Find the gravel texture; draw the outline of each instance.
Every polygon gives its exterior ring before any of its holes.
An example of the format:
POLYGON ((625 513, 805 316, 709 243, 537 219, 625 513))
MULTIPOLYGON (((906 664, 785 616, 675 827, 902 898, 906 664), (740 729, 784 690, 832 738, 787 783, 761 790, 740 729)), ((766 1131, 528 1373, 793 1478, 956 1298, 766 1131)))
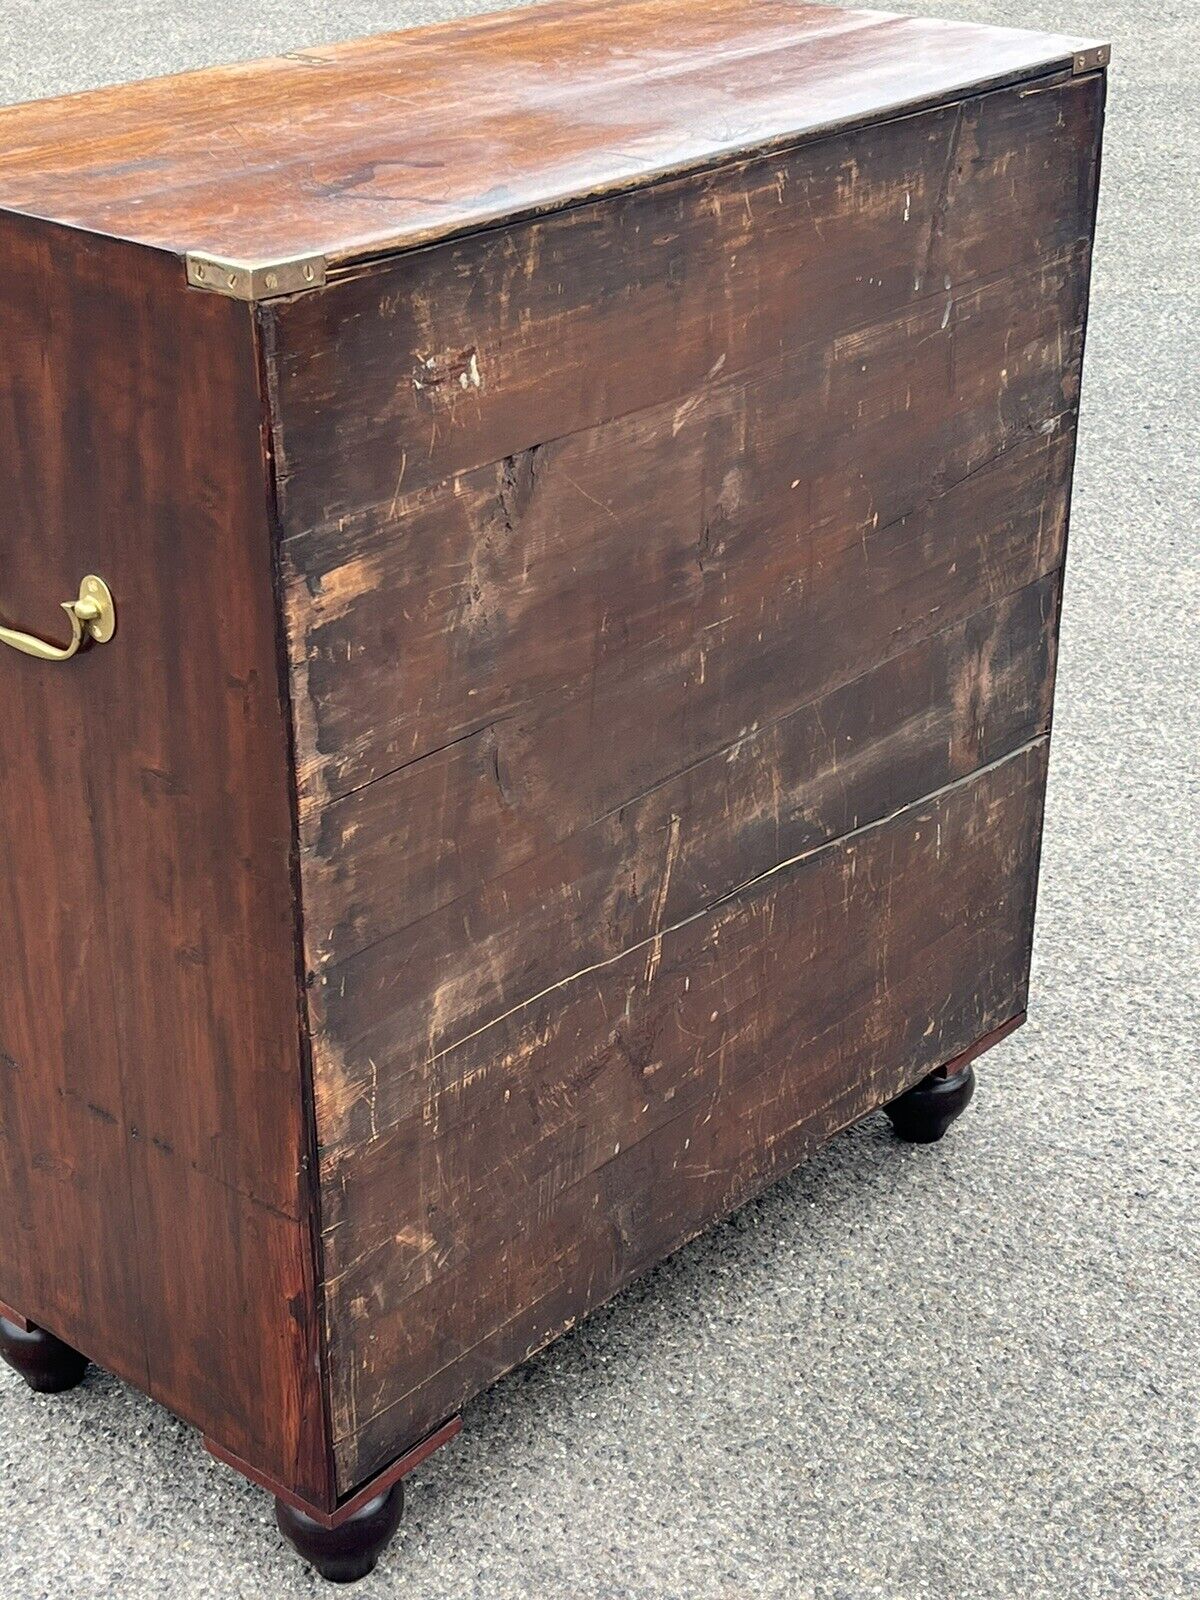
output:
MULTIPOLYGON (((1200 992, 1197 666, 1200 374, 1198 235, 1200 4, 1188 0, 929 0, 943 14, 1111 37, 1114 59, 1030 1024, 983 1062, 975 1105, 940 1148, 899 1147, 880 1116, 839 1138, 808 1166, 692 1246, 467 1411, 464 1435, 414 1475, 403 1533, 359 1595, 534 1600, 1000 1600, 1193 1597, 1200 1593, 1200 1257, 1195 1073, 1200 992)), ((266 1497, 208 1458, 189 1429, 110 1377, 94 1372, 75 1393, 37 1399, 12 1376, 0 1377, 0 1591, 8 1600, 313 1596, 324 1589, 282 1546, 266 1497)), ((473 9, 459 0, 338 3, 1 0, 0 101, 23 99, 405 25, 473 9)))

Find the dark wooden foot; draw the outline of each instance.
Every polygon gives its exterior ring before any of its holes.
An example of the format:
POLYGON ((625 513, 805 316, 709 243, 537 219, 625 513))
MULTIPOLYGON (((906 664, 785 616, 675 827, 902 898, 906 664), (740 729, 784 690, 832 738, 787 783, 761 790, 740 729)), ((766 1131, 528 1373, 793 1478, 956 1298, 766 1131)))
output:
POLYGON ((907 1142, 927 1144, 939 1141, 951 1124, 966 1108, 974 1094, 975 1076, 973 1067, 968 1063, 955 1072, 942 1076, 936 1073, 930 1075, 885 1108, 898 1137, 907 1142))
POLYGON ((403 1510, 403 1484, 397 1481, 392 1488, 368 1501, 337 1527, 328 1528, 304 1513, 276 1499, 276 1519, 282 1533, 323 1578, 336 1583, 350 1583, 366 1577, 374 1568, 383 1550, 398 1528, 403 1510))
POLYGON ((0 1357, 25 1379, 30 1388, 41 1393, 55 1393, 73 1389, 82 1379, 88 1365, 85 1357, 43 1329, 30 1325, 23 1327, 0 1315, 0 1357))

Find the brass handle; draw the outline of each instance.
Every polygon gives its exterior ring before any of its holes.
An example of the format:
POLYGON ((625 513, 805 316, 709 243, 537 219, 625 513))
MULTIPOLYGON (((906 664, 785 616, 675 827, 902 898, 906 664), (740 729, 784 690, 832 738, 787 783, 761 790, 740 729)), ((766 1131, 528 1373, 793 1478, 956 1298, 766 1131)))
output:
POLYGON ((71 622, 72 640, 67 646, 61 647, 15 630, 0 626, 0 643, 41 660, 59 662, 72 659, 87 642, 106 643, 113 637, 116 626, 115 607, 111 593, 103 580, 93 575, 88 575, 81 581, 78 599, 61 603, 71 622))

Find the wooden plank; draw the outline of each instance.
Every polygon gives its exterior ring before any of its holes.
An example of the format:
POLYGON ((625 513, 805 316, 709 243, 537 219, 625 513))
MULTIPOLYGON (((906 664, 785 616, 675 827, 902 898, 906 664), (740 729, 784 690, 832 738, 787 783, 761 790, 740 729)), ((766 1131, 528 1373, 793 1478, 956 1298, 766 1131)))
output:
POLYGON ((288 610, 296 684, 297 756, 305 812, 485 728, 502 745, 520 724, 573 697, 620 737, 623 713, 650 693, 687 707, 658 753, 667 771, 826 686, 835 670, 859 671, 886 649, 891 630, 912 631, 968 591, 981 563, 1000 571, 1024 525, 1007 531, 958 519, 999 485, 1013 495, 1001 518, 1027 513, 1060 519, 1071 456, 1052 436, 1077 399, 1085 277, 1081 258, 1073 255, 771 364, 751 380, 712 385, 681 407, 657 407, 566 438, 406 502, 392 518, 362 520, 336 537, 336 553, 287 550, 288 610), (1004 468, 978 486, 970 481, 1013 445, 1030 446, 1019 457, 1027 477, 1014 486, 1004 468))
MULTIPOLYGON (((1049 730, 1059 586, 1055 575, 889 662, 739 747, 732 763, 724 756, 653 792, 619 818, 578 834, 560 851, 415 924, 389 951, 399 999, 387 1027, 410 1044, 407 1054, 390 1054, 343 1122, 343 1141, 323 1151, 323 1176, 334 1187, 346 1167, 406 1173, 420 1170, 426 1140, 454 1143, 468 1126, 495 1115, 488 1075, 457 1077, 470 1041, 536 998, 570 1005, 574 985, 639 946, 657 960, 656 936, 706 912, 772 867, 872 824, 1024 746, 1049 730), (637 875, 646 886, 636 899, 624 887, 637 875), (495 932, 470 938, 471 928, 495 932)), ((447 1167, 439 1160, 436 1184, 421 1197, 430 1214, 458 1226, 468 1208, 481 1219, 502 1209, 504 1185, 534 1179, 511 1154, 500 1169, 469 1175, 476 1195, 445 1198, 440 1189, 447 1167)), ((356 1217, 358 1269, 395 1251, 395 1205, 388 1200, 370 1221, 356 1217)), ((505 1149, 519 1149, 529 1104, 520 1092, 504 1117, 505 1149)), ((446 1266, 444 1253, 422 1252, 411 1268, 419 1281, 446 1266)))
POLYGON ((25 1314, 250 1458, 316 1493, 325 1490, 323 1417, 316 1382, 317 1329, 290 857, 293 834, 252 315, 244 305, 183 292, 171 264, 151 253, 12 217, 0 219, 0 319, 6 332, 0 394, 0 605, 5 624, 54 636, 65 628, 58 606, 90 571, 105 577, 117 599, 117 637, 61 666, 0 650, 0 689, 20 714, 0 717, 0 969, 0 1294, 25 1314))
MULTIPOLYGON (((1054 571, 1061 563, 1073 430, 1064 428, 1001 457, 882 539, 874 529, 831 564, 830 597, 804 617, 792 657, 757 693, 750 675, 731 717, 701 691, 700 652, 704 651, 704 680, 724 666, 726 634, 716 629, 681 654, 675 699, 696 709, 684 718, 656 717, 655 739, 641 738, 647 719, 644 686, 632 672, 622 694, 608 693, 603 702, 621 760, 588 762, 597 724, 590 697, 543 705, 539 714, 508 717, 405 766, 309 816, 302 827, 311 966, 314 971, 342 962, 558 844, 575 829, 627 810, 644 794, 690 772, 726 771, 727 780, 794 710, 834 693, 891 656, 1054 571), (939 552, 933 566, 920 559, 930 548, 939 552)), ((732 693, 739 688, 731 667, 722 673, 732 693)))
MULTIPOLYGON (((343 1158, 354 1162, 359 1145, 397 1125, 396 1148, 412 1154, 429 1131, 422 1121, 456 1057, 451 1047, 525 1002, 703 909, 779 861, 878 818, 1025 743, 1049 726, 1059 585, 1053 572, 1007 599, 935 635, 582 826, 566 782, 580 767, 558 765, 554 730, 531 762, 517 764, 528 778, 507 835, 489 827, 488 801, 498 796, 493 762, 461 744, 445 755, 460 757, 423 787, 410 785, 392 800, 396 808, 374 836, 353 831, 341 859, 344 883, 385 886, 395 880, 409 834, 431 833, 429 891, 440 885, 435 847, 458 837, 472 881, 455 897, 322 971, 313 992, 324 1181, 334 1183, 343 1158), (479 819, 478 843, 463 827, 469 815, 479 819)), ((419 762, 405 773, 421 778, 427 765, 419 762)), ((385 887, 377 902, 395 911, 385 887)))
MULTIPOLYGON (((418 489, 626 413, 691 395, 717 373, 729 377, 772 357, 824 342, 932 299, 943 314, 947 291, 1050 258, 1090 238, 1103 84, 1092 78, 986 95, 934 112, 848 133, 768 159, 756 160, 403 257, 312 295, 262 308, 275 374, 280 506, 285 533, 346 549, 342 520, 370 511, 377 522, 418 489)), ((322 570, 320 548, 295 559, 300 570, 322 570)))
POLYGON ((786 863, 718 907, 506 1018, 462 1046, 451 1074, 478 1113, 440 1131, 441 1100, 430 1099, 426 1135, 402 1171, 368 1157, 341 1169, 326 1195, 325 1240, 339 1480, 353 1483, 424 1428, 564 1330, 648 1266, 811 1151, 815 1145, 1024 1009, 1046 754, 1045 738, 897 814, 786 863), (391 1206, 392 1253, 362 1257, 362 1225, 384 1204, 391 1206), (434 1269, 413 1293, 413 1263, 428 1254, 434 1269))
POLYGON ((241 260, 276 260, 319 251, 341 260, 389 251, 720 161, 731 154, 958 96, 968 88, 1071 67, 1080 39, 768 0, 637 0, 615 7, 606 0, 572 0, 339 46, 331 44, 260 62, 227 66, 0 111, 0 205, 173 251, 206 250, 241 260))

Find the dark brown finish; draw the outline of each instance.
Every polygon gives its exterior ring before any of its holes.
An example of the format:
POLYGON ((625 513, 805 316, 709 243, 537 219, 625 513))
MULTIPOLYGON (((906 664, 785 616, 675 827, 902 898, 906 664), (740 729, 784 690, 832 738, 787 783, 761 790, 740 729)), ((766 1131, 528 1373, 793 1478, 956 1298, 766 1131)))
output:
POLYGON ((778 147, 820 131, 959 98, 962 90, 1069 68, 1085 42, 1060 36, 769 0, 625 0, 562 0, 532 9, 457 20, 433 28, 299 51, 284 57, 135 84, 0 112, 0 204, 180 253, 200 249, 239 259, 276 259, 322 251, 335 261, 362 259, 710 165, 759 147, 778 147))
POLYGON ((0 1302, 0 1315, 22 1331, 27 1332, 34 1326, 25 1317, 14 1309, 0 1302))
POLYGON ((350 1516, 331 1528, 280 1500, 276 1501, 276 1518, 279 1529, 304 1559, 311 1563, 324 1579, 338 1583, 351 1583, 366 1577, 375 1567, 382 1552, 397 1530, 403 1514, 404 1494, 402 1482, 396 1482, 392 1488, 367 1500, 350 1516))
POLYGON ((76 1387, 82 1380, 88 1364, 86 1358, 54 1336, 22 1319, 15 1322, 0 1314, 0 1359, 23 1377, 30 1388, 39 1393, 60 1393, 76 1387))
MULTIPOLYGON (((742 379, 747 401, 780 399, 818 409, 822 351, 833 345, 843 361, 829 417, 816 417, 821 443, 854 452, 844 426, 855 405, 854 337, 892 339, 879 354, 894 368, 925 338, 938 334, 928 360, 977 330, 963 291, 1012 295, 1006 279, 1066 259, 1078 279, 1089 242, 1102 83, 1095 75, 965 100, 939 111, 831 136, 773 157, 732 163, 714 171, 398 258, 339 281, 330 292, 267 304, 263 314, 277 375, 276 448, 283 529, 298 577, 316 583, 341 550, 361 557, 360 577, 388 581, 377 541, 389 521, 407 518, 456 484, 467 503, 452 515, 465 523, 487 480, 458 476, 512 459, 520 493, 522 453, 628 417, 617 443, 637 449, 636 416, 658 405, 685 430, 682 460, 656 461, 656 471, 684 474, 708 411, 733 451, 742 379), (611 274, 622 282, 621 293, 597 292, 611 274)), ((914 384, 915 415, 904 411, 902 390, 891 421, 915 429, 928 414, 914 384)), ((891 490, 897 499, 919 478, 919 458, 891 490)), ((602 517, 584 494, 577 494, 571 517, 602 517)), ((335 772, 313 797, 337 794, 343 785, 335 772)), ((396 746, 401 760, 420 747, 396 746)))
POLYGON ((937 1068, 931 1076, 949 1077, 954 1076, 1026 1022, 1027 1014, 1021 1010, 1001 1025, 937 1068))
POLYGON ((547 994, 439 1059, 425 1119, 439 1136, 412 1143, 412 1124, 402 1124, 334 1168, 324 1197, 335 1443, 346 1482, 389 1453, 397 1426, 420 1426, 530 1354, 704 1225, 727 1212, 822 1142, 1024 1007, 1045 749, 1041 739, 985 772, 787 864, 706 914, 647 941, 561 994, 547 994), (357 1336, 353 1308, 370 1296, 372 1347, 357 1336), (416 1182, 397 1185, 396 1170, 416 1171, 416 1182))
POLYGON ((118 600, 118 637, 61 667, 0 651, 0 682, 12 713, 0 719, 0 973, 0 1199, 4 1220, 0 1294, 26 1316, 321 1502, 328 1499, 319 1375, 307 1140, 290 864, 292 830, 251 307, 181 290, 174 266, 160 255, 11 215, 0 219, 0 550, 0 621, 42 630, 85 572, 104 575, 118 600))
POLYGON ((105 577, 118 601, 118 637, 54 668, 0 650, 0 687, 20 714, 0 720, 0 972, 0 1292, 19 1314, 146 1389, 203 1430, 210 1450, 277 1496, 282 1530, 330 1577, 368 1571, 399 1517, 401 1477, 455 1431, 463 1403, 854 1119, 885 1106, 908 1132, 965 1103, 971 1056, 1017 1023, 1026 1000, 1103 115, 1104 77, 1073 40, 797 5, 575 2, 0 113, 0 622, 41 631, 87 571, 105 577), (198 249, 254 262, 319 251, 328 280, 251 304, 187 285, 182 254, 198 249))

